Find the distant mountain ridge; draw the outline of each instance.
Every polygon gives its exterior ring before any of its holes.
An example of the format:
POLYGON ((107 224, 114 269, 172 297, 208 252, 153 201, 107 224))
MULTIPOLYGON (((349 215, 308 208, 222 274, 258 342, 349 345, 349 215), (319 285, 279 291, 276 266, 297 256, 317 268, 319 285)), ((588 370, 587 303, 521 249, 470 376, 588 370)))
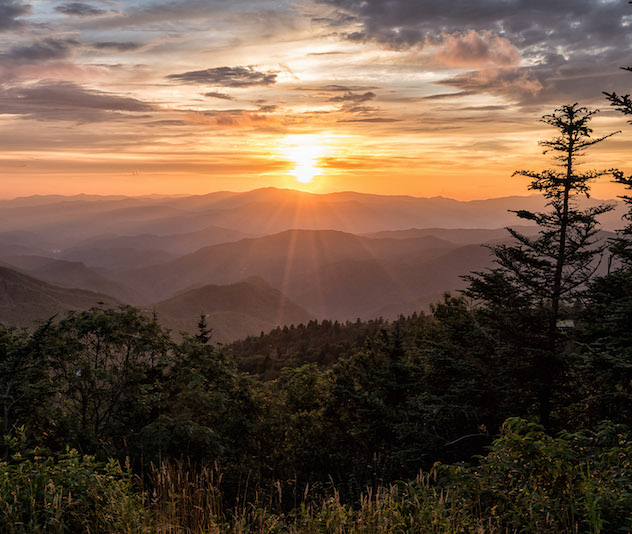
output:
POLYGON ((71 310, 86 310, 101 304, 111 307, 121 304, 116 299, 104 294, 78 289, 63 288, 46 283, 7 267, 0 266, 0 323, 13 326, 24 326, 31 327, 36 321, 46 320, 56 315, 62 315, 71 310))
POLYGON ((194 333, 201 314, 206 317, 208 325, 213 330, 213 340, 221 342, 228 342, 269 331, 278 326, 306 323, 315 317, 289 299, 279 291, 271 287, 262 278, 252 277, 234 284, 224 285, 207 285, 183 292, 150 307, 157 315, 159 322, 176 332, 183 331, 194 333))
MULTIPOLYGON (((56 248, 65 249, 83 240, 103 236, 132 236, 142 234, 166 235, 194 233, 213 226, 252 235, 266 235, 292 229, 331 229, 358 234, 414 228, 467 228, 492 229, 520 223, 519 219, 507 210, 540 210, 545 202, 541 196, 508 197, 485 200, 461 201, 439 197, 382 196, 351 192, 331 193, 319 195, 291 190, 265 188, 242 193, 224 192, 184 197, 103 197, 75 197, 62 201, 58 196, 50 197, 51 203, 45 203, 43 197, 35 197, 29 206, 29 198, 0 201, 3 231, 27 230, 53 241, 56 248)), ((604 226, 609 229, 619 227, 622 208, 615 213, 606 214, 603 218, 604 226)), ((587 205, 594 205, 600 201, 586 200, 587 205)))
MULTIPOLYGON (((242 193, 225 191, 193 196, 39 196, 0 201, 0 261, 31 277, 31 292, 22 291, 23 298, 38 302, 35 288, 38 281, 71 288, 87 289, 112 296, 112 301, 148 306, 156 302, 174 329, 190 329, 199 311, 207 308, 230 340, 238 331, 250 333, 303 317, 345 320, 387 318, 426 308, 445 291, 462 289, 466 284, 460 276, 491 266, 492 256, 482 244, 506 242, 511 238, 503 226, 511 226, 526 234, 536 232, 536 226, 517 226, 523 221, 507 210, 540 210, 546 201, 540 196, 509 197, 465 202, 439 197, 384 196, 349 192, 314 194, 291 190, 265 188, 242 193), (247 302, 267 302, 262 314, 248 309, 247 302), (276 317, 280 302, 287 302, 294 312, 276 317), (253 276, 261 278, 259 285, 239 286, 253 276), (250 326, 229 333, 229 324, 250 326), (174 310, 180 305, 184 311, 181 318, 174 310), (222 302, 223 310, 213 305, 222 302)), ((604 217, 606 228, 620 228, 623 208, 604 217)), ((50 288, 37 286, 43 295, 50 295, 50 288)), ((590 198, 585 205, 599 204, 590 198)), ((42 316, 51 307, 42 307, 42 316)), ((4 285, 14 291, 16 285, 4 285)))

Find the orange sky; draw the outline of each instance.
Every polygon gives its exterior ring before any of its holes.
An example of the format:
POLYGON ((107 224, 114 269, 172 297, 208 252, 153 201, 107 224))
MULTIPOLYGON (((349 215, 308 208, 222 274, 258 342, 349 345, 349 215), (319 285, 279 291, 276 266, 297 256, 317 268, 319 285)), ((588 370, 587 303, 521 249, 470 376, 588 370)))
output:
MULTIPOLYGON (((517 0, 510 11, 502 0, 453 1, 307 0, 300 2, 261 0, 154 2, 148 0, 77 3, 0 1, 0 198, 51 193, 147 194, 152 193, 198 194, 218 190, 243 191, 267 186, 288 187, 317 192, 348 190, 382 194, 439 195, 460 199, 484 198, 527 193, 525 179, 510 178, 514 170, 546 168, 550 162, 536 142, 555 133, 537 120, 562 104, 577 102, 604 110, 593 122, 596 135, 622 129, 622 133, 594 148, 586 164, 598 168, 618 167, 628 172, 632 130, 623 117, 609 109, 601 91, 627 92, 632 76, 617 68, 628 61, 631 7, 612 1, 577 0, 571 8, 535 0, 517 0)), ((621 191, 604 179, 594 185, 594 196, 610 199, 621 191)))

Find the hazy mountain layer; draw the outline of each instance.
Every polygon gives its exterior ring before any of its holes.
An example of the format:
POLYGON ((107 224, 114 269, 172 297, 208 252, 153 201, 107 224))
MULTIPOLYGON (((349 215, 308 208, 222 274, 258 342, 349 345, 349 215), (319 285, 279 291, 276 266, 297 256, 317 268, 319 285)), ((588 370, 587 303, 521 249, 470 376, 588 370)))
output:
POLYGON ((63 288, 46 283, 11 269, 0 266, 0 323, 15 326, 32 326, 35 321, 46 320, 56 315, 62 315, 71 310, 87 310, 102 303, 106 306, 115 306, 120 303, 109 296, 85 290, 63 288))
POLYGON ((380 261, 398 258, 406 258, 410 261, 424 261, 438 256, 455 246, 431 236, 413 239, 372 239, 336 231, 292 230, 273 235, 203 248, 194 253, 164 264, 131 272, 126 282, 149 297, 164 297, 191 286, 203 284, 223 284, 235 282, 249 276, 260 276, 273 286, 290 296, 302 293, 307 286, 318 282, 319 270, 326 265, 346 261, 380 261))
POLYGON ((195 332, 201 315, 206 316, 207 322, 213 333, 213 340, 221 342, 227 342, 270 331, 277 326, 306 323, 314 317, 261 279, 251 278, 244 281, 224 286, 208 285, 190 290, 158 303, 152 307, 161 323, 175 331, 195 332))
POLYGON ((122 302, 130 304, 140 303, 143 299, 137 292, 87 267, 83 263, 52 259, 47 257, 27 255, 23 256, 3 256, 0 261, 28 275, 49 283, 63 287, 83 289, 108 295, 122 302))
MULTIPOLYGON (((445 291, 465 287, 461 276, 491 265, 489 251, 479 245, 504 241, 510 238, 502 226, 521 222, 510 210, 539 210, 545 201, 539 196, 513 197, 464 202, 449 199, 370 195, 350 192, 317 195, 297 191, 268 188, 243 193, 223 192, 192 196, 105 197, 82 195, 72 197, 38 196, 0 202, 0 217, 4 229, 0 236, 0 259, 39 279, 63 286, 95 290, 125 302, 147 305, 202 286, 235 284, 251 276, 259 276, 276 291, 298 304, 308 316, 336 319, 374 318, 381 315, 387 318, 425 308, 445 291)), ((294 322, 295 317, 279 318, 269 314, 248 314, 243 305, 246 293, 233 290, 233 301, 221 301, 226 309, 214 308, 208 314, 232 313, 232 323, 246 325, 248 334, 275 324, 294 322)), ((175 312, 165 312, 175 329, 189 328, 189 315, 199 315, 185 306, 187 317, 179 318, 175 312)), ((603 221, 608 228, 621 226, 620 212, 607 214, 603 221)), ((534 228, 522 226, 518 229, 528 235, 534 228)), ((202 301, 192 299, 191 308, 199 308, 202 301)), ((218 319, 217 325, 229 323, 218 319)))
MULTIPOLYGON (((268 188, 242 193, 219 192, 206 195, 183 197, 107 197, 79 196, 62 199, 58 197, 33 197, 0 202, 3 231, 27 230, 51 242, 55 248, 64 250, 88 239, 146 234, 161 236, 199 232, 212 226, 252 235, 266 235, 290 229, 333 229, 353 233, 365 233, 414 228, 498 228, 519 222, 515 215, 507 210, 541 209, 545 201, 539 196, 512 197, 464 202, 440 197, 428 198, 370 195, 351 192, 318 195, 290 190, 268 188)), ((604 215, 603 222, 608 229, 620 226, 620 211, 604 215)), ((596 204, 596 200, 587 200, 587 204, 596 204)))

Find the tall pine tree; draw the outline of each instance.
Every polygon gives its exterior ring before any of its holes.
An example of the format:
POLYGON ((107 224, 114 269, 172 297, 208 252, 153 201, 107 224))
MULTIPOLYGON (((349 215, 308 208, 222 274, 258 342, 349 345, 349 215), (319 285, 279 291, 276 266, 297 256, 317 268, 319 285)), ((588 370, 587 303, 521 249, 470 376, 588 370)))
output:
POLYGON ((593 137, 589 124, 595 112, 574 104, 563 106, 541 120, 557 129, 558 136, 539 144, 554 155, 556 167, 541 172, 519 171, 513 174, 531 178, 529 189, 541 193, 547 200, 548 211, 540 212, 522 210, 514 212, 519 218, 536 223, 540 230, 535 237, 529 237, 513 229, 508 229, 515 242, 511 244, 491 247, 498 268, 469 278, 471 284, 467 294, 477 300, 497 306, 504 301, 507 294, 520 295, 521 306, 538 310, 542 322, 541 331, 543 336, 534 361, 539 392, 539 413, 542 424, 549 425, 553 389, 562 367, 559 355, 561 304, 571 302, 594 274, 605 246, 598 241, 598 216, 612 209, 611 205, 603 204, 585 209, 579 208, 578 197, 589 196, 590 182, 610 172, 593 170, 581 172, 578 168, 587 149, 613 135, 593 137))

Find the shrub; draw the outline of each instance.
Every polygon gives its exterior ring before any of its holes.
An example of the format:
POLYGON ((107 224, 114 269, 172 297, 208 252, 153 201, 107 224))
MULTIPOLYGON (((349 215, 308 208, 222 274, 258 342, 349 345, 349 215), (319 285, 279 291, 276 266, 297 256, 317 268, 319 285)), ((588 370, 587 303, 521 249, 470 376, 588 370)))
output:
POLYGON ((128 469, 122 469, 118 462, 112 460, 105 464, 96 462, 93 457, 80 455, 76 450, 70 450, 56 458, 43 455, 41 450, 13 454, 11 461, 0 463, 0 532, 8 534, 80 533, 84 532, 113 533, 124 533, 141 532, 144 518, 140 498, 133 492, 131 475, 128 469))

